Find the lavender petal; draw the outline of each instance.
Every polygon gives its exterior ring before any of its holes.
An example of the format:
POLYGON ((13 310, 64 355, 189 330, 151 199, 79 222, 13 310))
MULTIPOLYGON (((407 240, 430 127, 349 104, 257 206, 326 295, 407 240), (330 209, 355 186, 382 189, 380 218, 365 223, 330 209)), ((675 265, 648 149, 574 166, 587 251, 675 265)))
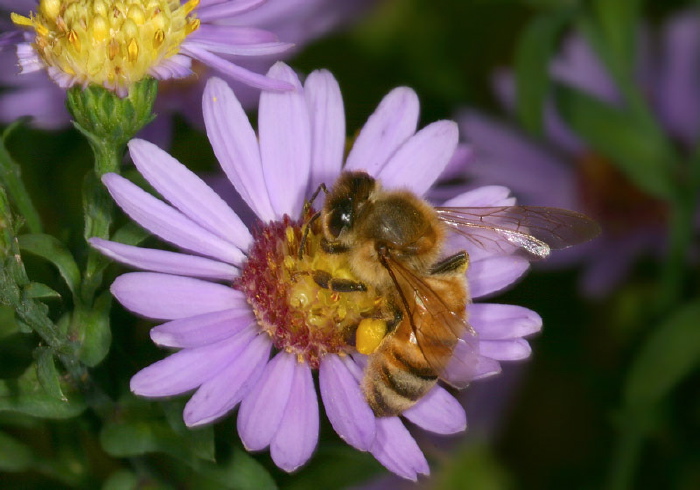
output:
POLYGON ((189 427, 194 427, 210 423, 224 416, 234 408, 250 391, 260 378, 268 361, 272 344, 267 336, 255 332, 256 329, 250 328, 253 333, 252 339, 235 357, 231 356, 230 361, 218 374, 202 384, 185 406, 183 416, 185 424, 189 427))
POLYGON ((111 286, 111 292, 124 307, 135 313, 151 318, 173 320, 218 311, 226 310, 240 303, 241 293, 227 286, 191 278, 157 273, 141 272, 125 273, 116 279, 111 286))
POLYGON ((412 407, 404 412, 403 416, 420 427, 431 432, 442 434, 454 434, 465 430, 467 426, 466 413, 460 403, 442 387, 436 386, 431 390, 412 407))
POLYGON ((347 158, 345 170, 363 170, 375 176, 403 143, 415 133, 418 121, 419 109, 418 97, 412 89, 405 87, 400 87, 393 90, 384 97, 375 111, 369 118, 360 132, 347 158))
POLYGON ((380 178, 387 187, 406 188, 421 196, 433 185, 449 162, 457 146, 458 140, 458 126, 452 121, 437 121, 427 126, 408 139, 390 158, 376 175, 380 178))
POLYGON ((237 306, 227 310, 212 312, 171 321, 152 328, 150 332, 151 339, 159 346, 174 348, 194 348, 218 342, 236 334, 246 327, 252 325, 255 321, 254 315, 241 294, 237 306))
POLYGON ((272 205, 278 217, 285 215, 299 216, 302 210, 310 171, 311 159, 311 123, 303 89, 296 75, 290 67, 278 61, 269 71, 268 75, 271 79, 284 81, 295 87, 292 91, 283 93, 263 92, 260 97, 259 114, 259 134, 263 173, 272 205))
POLYGON ((308 461, 316 447, 319 435, 319 418, 318 401, 310 368, 307 364, 297 362, 294 367, 294 376, 289 400, 286 406, 279 429, 274 436, 270 446, 270 454, 276 465, 287 472, 292 472, 308 461))
POLYGON ((361 451, 369 450, 375 440, 375 418, 371 409, 365 400, 356 376, 361 376, 361 372, 353 374, 353 370, 360 371, 351 359, 344 358, 334 355, 325 355, 322 360, 319 371, 319 379, 320 391, 327 416, 337 434, 350 445, 361 451))
POLYGON ((294 355, 281 351, 267 365, 259 381, 242 401, 239 411, 237 424, 240 437, 247 450, 252 451, 260 450, 270 445, 280 426, 291 392, 294 367, 297 361, 294 355))
POLYGON ((430 470, 426 459, 415 441, 398 417, 377 418, 377 433, 375 442, 370 451, 381 464, 397 475, 416 482, 419 474, 428 475, 430 470))

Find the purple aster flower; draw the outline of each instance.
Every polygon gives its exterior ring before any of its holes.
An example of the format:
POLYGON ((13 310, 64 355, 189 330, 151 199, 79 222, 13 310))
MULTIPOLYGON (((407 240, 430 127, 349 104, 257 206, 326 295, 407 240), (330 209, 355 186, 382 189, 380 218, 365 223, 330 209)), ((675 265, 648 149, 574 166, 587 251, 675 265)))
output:
MULTIPOLYGON (((189 68, 183 72, 192 76, 165 80, 161 83, 155 109, 159 117, 142 132, 143 137, 164 146, 169 143, 172 121, 168 116, 174 113, 182 114, 193 124, 202 125, 200 103, 205 82, 212 71, 225 78, 234 88, 245 108, 256 106, 261 84, 276 84, 257 74, 266 72, 275 61, 291 56, 303 45, 341 25, 348 24, 368 10, 377 0, 359 0, 351 3, 340 0, 310 0, 304 1, 276 0, 240 1, 202 2, 193 14, 199 13, 202 21, 198 30, 187 38, 193 42, 210 31, 205 44, 214 41, 222 42, 227 48, 211 53, 208 59, 218 58, 216 63, 210 63, 195 56, 179 57, 189 68), (271 49, 278 38, 281 42, 267 54, 259 48, 268 44, 271 49), (230 4, 230 11, 220 16, 215 12, 225 6, 219 4, 230 4), (201 13, 213 12, 202 19, 201 13)), ((70 117, 65 107, 64 90, 52 81, 43 70, 24 72, 19 77, 16 70, 4 70, 0 75, 0 86, 9 88, 0 95, 0 121, 9 123, 22 116, 32 115, 34 125, 46 129, 57 129, 69 125, 70 117)), ((26 42, 28 34, 20 31, 10 23, 8 14, 7 22, 1 25, 7 39, 0 41, 0 66, 14 66, 18 63, 16 51, 7 47, 26 42)), ((37 0, 0 0, 0 7, 25 14, 37 8, 37 0)))
MULTIPOLYGON (((596 153, 564 124, 550 99, 545 107, 544 143, 531 140, 514 128, 474 111, 466 111, 460 116, 461 128, 475 152, 475 158, 465 169, 478 185, 493 183, 509 186, 524 204, 534 203, 578 210, 590 215, 601 223, 604 233, 598 241, 568 250, 546 265, 586 264, 580 285, 587 295, 600 298, 613 290, 625 276, 636 259, 644 252, 660 253, 664 245, 666 210, 663 204, 634 187, 604 156, 596 153)), ((700 15, 695 11, 673 16, 663 25, 656 46, 647 32, 640 33, 637 51, 636 77, 659 121, 680 148, 689 151, 695 147, 700 130, 700 93, 697 89, 700 78, 700 15)), ((621 96, 601 61, 582 37, 573 35, 566 39, 561 51, 550 63, 550 72, 553 79, 598 97, 611 104, 621 104, 621 96)), ((512 113, 515 105, 515 85, 512 71, 502 71, 496 75, 496 90, 505 107, 512 113)))
MULTIPOLYGON (((238 432, 247 450, 269 449, 273 462, 286 471, 293 471, 308 461, 318 442, 319 406, 312 373, 318 371, 320 394, 328 420, 342 439, 359 450, 368 451, 393 473, 410 480, 429 473, 428 462, 404 423, 404 419, 427 431, 449 435, 466 429, 465 409, 439 384, 400 416, 376 418, 360 388, 365 360, 345 338, 344 322, 356 322, 382 298, 364 293, 338 293, 321 287, 308 277, 308 267, 337 254, 297 254, 304 226, 313 212, 304 206, 319 183, 333 183, 344 170, 363 170, 379 179, 386 188, 406 188, 421 196, 433 185, 449 162, 457 145, 457 125, 450 121, 439 121, 417 131, 419 104, 414 91, 400 87, 389 93, 366 123, 345 160, 345 113, 338 84, 329 71, 313 71, 302 86, 292 69, 278 62, 266 76, 295 86, 290 92, 263 92, 260 98, 258 134, 254 131, 239 101, 223 80, 209 79, 202 102, 206 129, 217 158, 236 191, 260 219, 252 233, 224 201, 196 175, 159 148, 144 140, 133 140, 128 147, 137 169, 168 203, 150 195, 119 175, 109 173, 102 179, 117 203, 137 223, 182 251, 176 252, 141 248, 93 238, 92 245, 114 260, 148 271, 128 273, 117 278, 111 288, 115 297, 128 309, 142 316, 168 321, 152 329, 151 337, 158 345, 181 350, 137 373, 131 380, 131 391, 145 397, 166 397, 195 391, 184 410, 184 422, 192 427, 217 421, 238 406, 238 432)), ((469 352, 472 367, 465 382, 499 373, 501 361, 523 359, 531 353, 524 336, 540 331, 541 318, 523 307, 490 303, 469 303, 469 321, 478 336, 477 352, 469 352)), ((528 268, 528 262, 522 257, 492 255, 467 243, 471 258, 467 274, 471 297, 482 298, 513 284, 528 268)), ((457 206, 493 206, 513 204, 506 188, 491 186, 464 193, 445 204, 457 206)), ((310 251, 320 240, 313 228, 304 235, 310 251)))

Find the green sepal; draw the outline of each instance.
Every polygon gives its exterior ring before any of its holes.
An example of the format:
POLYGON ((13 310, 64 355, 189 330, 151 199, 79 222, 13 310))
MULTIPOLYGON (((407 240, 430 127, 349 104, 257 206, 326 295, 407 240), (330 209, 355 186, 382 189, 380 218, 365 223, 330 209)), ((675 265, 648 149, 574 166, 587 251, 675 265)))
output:
POLYGON ((700 301, 695 301, 682 307, 650 334, 650 335, 641 347, 637 356, 631 367, 625 386, 624 396, 627 406, 637 408, 656 404, 668 396, 671 390, 694 369, 700 365, 700 301))
POLYGON ((58 292, 46 285, 41 283, 31 282, 23 288, 24 295, 29 299, 47 300, 54 299, 60 299, 61 295, 58 292))
POLYGON ((157 92, 157 81, 152 78, 147 78, 138 82, 131 87, 127 96, 122 98, 115 93, 102 87, 92 85, 86 88, 76 86, 67 91, 67 107, 74 119, 74 125, 90 141, 91 145, 118 147, 125 145, 132 137, 146 125, 153 120, 155 116, 152 112, 153 105, 157 92))
POLYGON ((64 394, 60 382, 60 376, 55 363, 53 350, 46 347, 40 347, 35 350, 35 355, 37 367, 37 377, 46 394, 64 402, 68 400, 64 394))
POLYGON ((47 419, 63 419, 75 417, 85 410, 85 405, 81 398, 71 390, 70 386, 61 383, 61 389, 66 395, 66 400, 61 400, 48 394, 39 380, 36 364, 32 364, 19 379, 0 381, 0 411, 10 411, 47 419))
POLYGON ((0 432, 0 471, 5 472, 17 472, 29 470, 33 465, 35 459, 31 448, 23 443, 3 432, 0 432))
POLYGON ((674 192, 671 170, 676 159, 675 152, 664 136, 623 109, 611 106, 591 95, 570 87, 558 85, 555 92, 558 108, 566 123, 596 151, 610 158, 612 163, 628 177, 637 186, 651 195, 661 198, 669 198, 674 192))
POLYGON ((515 55, 516 99, 516 112, 519 120, 525 129, 534 135, 541 136, 543 129, 543 116, 545 100, 551 89, 549 66, 557 41, 562 30, 569 22, 572 17, 572 10, 564 10, 541 14, 528 24, 519 38, 515 55))
POLYGON ((18 240, 20 249, 38 256, 52 263, 57 269, 75 298, 80 287, 81 277, 79 269, 72 255, 60 241, 51 235, 45 234, 30 234, 18 236, 18 240))
POLYGON ((103 291, 94 302, 93 309, 87 310, 75 311, 78 316, 80 341, 79 358, 86 366, 94 367, 104 359, 108 353, 110 348, 112 337, 110 327, 110 316, 109 318, 112 297, 109 291, 103 291))

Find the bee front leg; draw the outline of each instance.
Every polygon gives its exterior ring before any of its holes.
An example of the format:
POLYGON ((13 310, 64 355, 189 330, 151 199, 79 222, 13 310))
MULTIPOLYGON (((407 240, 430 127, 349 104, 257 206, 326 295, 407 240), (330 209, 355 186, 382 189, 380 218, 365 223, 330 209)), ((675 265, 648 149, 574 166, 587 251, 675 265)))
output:
POLYGON ((469 254, 465 251, 461 251, 434 264, 430 269, 430 275, 441 275, 459 273, 465 273, 469 264, 469 254))
POLYGON ((338 241, 330 241, 323 237, 320 241, 320 246, 323 251, 329 254, 339 254, 348 252, 349 248, 338 241))

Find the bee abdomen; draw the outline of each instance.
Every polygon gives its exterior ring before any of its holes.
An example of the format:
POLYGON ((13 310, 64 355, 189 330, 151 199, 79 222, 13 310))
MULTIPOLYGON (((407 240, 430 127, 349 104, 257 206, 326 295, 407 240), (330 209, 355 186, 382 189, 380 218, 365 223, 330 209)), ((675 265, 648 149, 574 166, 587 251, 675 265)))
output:
POLYGON ((437 381, 438 377, 434 371, 427 365, 419 349, 415 348, 415 352, 407 352, 405 356, 396 348, 388 348, 389 352, 379 356, 373 355, 366 369, 362 385, 365 397, 376 416, 389 416, 398 415, 411 407, 433 387, 437 381))

